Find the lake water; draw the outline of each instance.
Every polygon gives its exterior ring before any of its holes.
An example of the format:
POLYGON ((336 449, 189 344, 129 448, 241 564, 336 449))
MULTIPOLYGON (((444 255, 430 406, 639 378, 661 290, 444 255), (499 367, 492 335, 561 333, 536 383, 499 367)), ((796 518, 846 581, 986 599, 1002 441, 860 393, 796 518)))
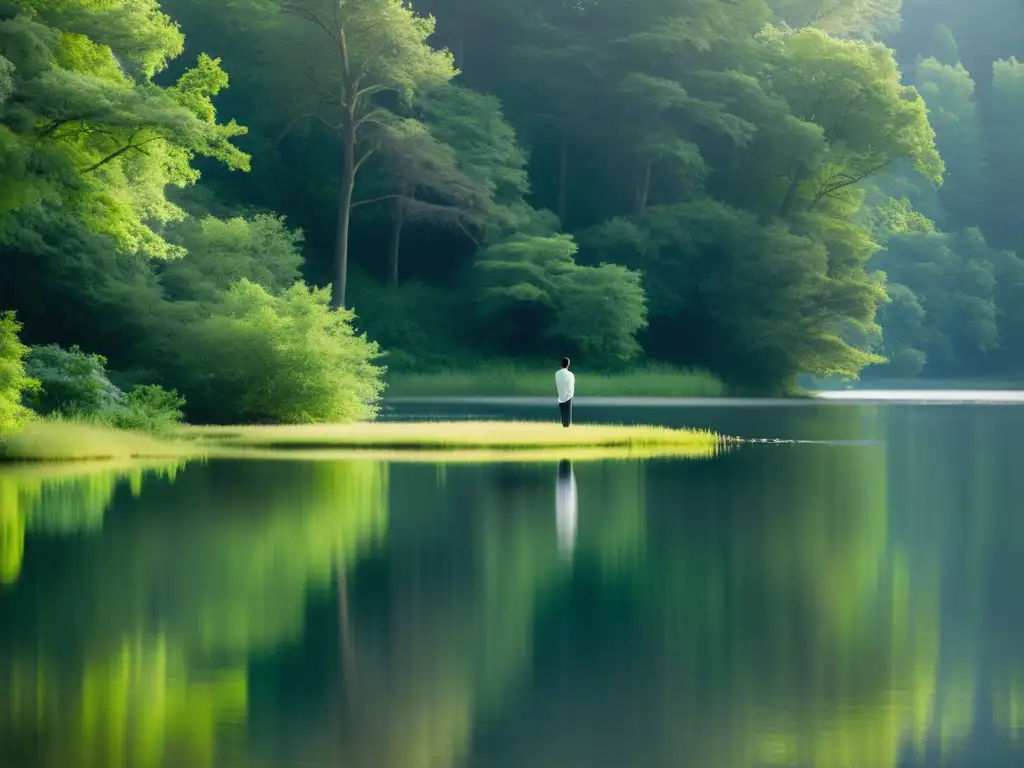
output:
MULTIPOLYGON (((13 768, 211 768, 215 766, 399 768, 895 768, 1024 765, 1024 408, 1007 404, 799 403, 616 406, 599 400, 577 404, 577 419, 700 426, 747 438, 788 441, 748 444, 713 460, 517 465, 382 464, 373 462, 219 461, 181 466, 0 472, 0 765, 13 768)), ((556 417, 553 406, 490 400, 482 403, 396 403, 387 418, 556 417)))

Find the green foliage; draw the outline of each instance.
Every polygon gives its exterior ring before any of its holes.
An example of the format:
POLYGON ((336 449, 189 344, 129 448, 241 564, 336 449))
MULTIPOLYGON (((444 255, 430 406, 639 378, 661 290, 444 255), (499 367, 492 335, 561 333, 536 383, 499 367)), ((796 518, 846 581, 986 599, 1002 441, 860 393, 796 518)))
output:
POLYGON ((8 433, 18 428, 29 418, 30 413, 22 404, 23 397, 32 394, 40 384, 26 372, 24 361, 29 352, 29 348, 20 342, 19 333, 21 326, 16 320, 13 312, 0 313, 0 435, 8 433))
POLYGON ((359 313, 357 326, 384 349, 382 357, 389 371, 441 371, 461 364, 473 356, 467 345, 473 339, 459 319, 472 309, 462 293, 413 282, 404 283, 396 288, 384 288, 364 279, 353 282, 353 302, 359 313))
POLYGON ((168 434, 183 421, 185 401, 174 389, 169 391, 158 385, 137 385, 126 392, 118 407, 104 415, 104 421, 112 426, 119 428, 151 432, 159 434, 168 434))
POLYGON ((380 134, 392 124, 394 116, 384 103, 386 95, 408 105, 421 90, 445 83, 456 74, 450 53, 432 49, 426 42, 434 30, 434 19, 417 16, 405 0, 353 0, 340 4, 331 0, 299 0, 292 2, 254 0, 270 14, 274 75, 263 74, 280 82, 280 75, 291 76, 284 89, 268 94, 289 121, 283 131, 288 134, 300 122, 314 119, 334 131, 343 159, 339 183, 341 197, 333 258, 332 306, 344 307, 348 272, 349 229, 355 182, 359 170, 381 145, 380 134))
POLYGON ((452 83, 424 91, 417 100, 416 105, 422 112, 432 134, 456 150, 459 162, 465 173, 484 187, 491 198, 499 205, 506 205, 517 201, 529 192, 529 183, 525 168, 527 156, 518 143, 515 131, 504 117, 500 101, 491 96, 452 83))
POLYGON ((708 368, 742 390, 786 392, 800 373, 855 375, 882 351, 906 371, 1012 367, 1024 327, 1018 258, 1024 235, 1013 207, 1021 171, 1016 46, 994 20, 1019 18, 1004 0, 980 0, 974 15, 945 0, 904 2, 909 25, 897 34, 898 0, 681 0, 499 3, 492 0, 296 0, 163 0, 25 0, 0 14, 0 263, 0 304, 17 310, 31 340, 75 344, 108 357, 113 367, 185 392, 193 420, 322 419, 326 413, 370 414, 373 408, 322 406, 326 385, 286 386, 285 359, 299 361, 296 379, 322 382, 329 375, 279 339, 296 319, 280 306, 299 277, 332 288, 333 306, 345 306, 350 258, 371 281, 387 276, 391 291, 355 280, 361 328, 382 345, 392 368, 436 372, 471 361, 571 354, 599 368, 623 367, 639 359, 708 368), (242 278, 265 295, 270 321, 262 338, 225 301, 242 278), (274 362, 262 379, 233 350, 232 333, 274 362), (227 170, 247 168, 238 122, 252 127, 243 147, 260 160, 244 182, 227 170), (195 183, 199 158, 208 160, 207 187, 187 195, 165 191, 195 183), (911 266, 927 259, 940 277, 919 275, 911 266), (1001 41, 986 48, 974 32, 982 28, 1001 41), (974 246, 970 227, 982 227, 983 246, 974 246), (874 41, 896 40, 896 52, 874 41))
POLYGON ((769 3, 782 20, 791 26, 798 27, 810 25, 837 36, 861 39, 876 39, 898 28, 900 19, 899 11, 902 0, 769 0, 769 3))
POLYGON ((107 412, 117 407, 124 394, 108 380, 106 369, 107 360, 101 355, 84 353, 77 345, 65 350, 57 344, 33 347, 26 361, 26 371, 42 384, 39 390, 26 399, 26 403, 38 413, 45 415, 54 413, 73 414, 97 414, 107 412))
POLYGON ((277 296, 243 278, 218 295, 210 316, 187 325, 171 342, 169 371, 189 402, 189 413, 202 422, 287 423, 340 422, 371 418, 376 412, 383 370, 372 362, 378 355, 377 345, 354 333, 352 326, 353 314, 346 310, 330 310, 328 291, 308 288, 301 282, 293 285, 277 296))
POLYGON ((76 346, 66 350, 57 345, 32 347, 26 362, 26 370, 40 382, 40 388, 26 397, 26 403, 37 413, 90 421, 122 429, 130 429, 158 434, 166 433, 182 422, 185 402, 174 390, 169 391, 158 385, 137 385, 124 393, 109 380, 104 356, 86 353, 76 346))
POLYGON ((247 168, 248 158, 229 142, 245 130, 233 122, 219 126, 210 99, 227 83, 217 61, 204 56, 170 88, 160 88, 149 79, 181 50, 180 33, 152 2, 127 2, 96 5, 71 2, 30 4, 32 12, 0 20, 0 53, 14 66, 14 89, 6 101, 0 128, 0 155, 13 170, 0 192, 0 210, 12 211, 0 232, 0 245, 13 243, 12 231, 22 227, 43 235, 33 214, 49 213, 42 205, 61 202, 64 210, 95 232, 111 236, 120 252, 163 258, 176 253, 154 227, 180 217, 180 210, 165 198, 165 187, 191 184, 199 177, 190 164, 196 155, 219 159, 233 168, 247 168), (132 6, 127 16, 141 24, 135 31, 110 17, 117 6, 132 6), (120 62, 137 65, 136 80, 122 69, 120 62))
POLYGON ((921 94, 927 107, 930 121, 936 133, 936 145, 944 160, 947 171, 939 196, 951 228, 977 225, 981 218, 984 164, 981 149, 981 140, 974 95, 975 87, 973 79, 962 64, 947 65, 934 58, 918 61, 913 71, 913 82, 921 94))
POLYGON ((996 61, 993 66, 992 97, 987 134, 985 138, 988 158, 989 176, 984 224, 986 235, 998 247, 1011 249, 1024 254, 1024 229, 1016 200, 1021 177, 1024 172, 1024 149, 1020 141, 1020 122, 1024 114, 1024 64, 1014 58, 996 61))
POLYGON ((950 28, 943 24, 935 24, 931 33, 927 48, 927 56, 936 60, 941 64, 951 67, 961 66, 959 48, 950 28))
POLYGON ((876 358, 843 342, 839 334, 844 320, 858 319, 869 324, 881 289, 870 280, 854 281, 836 258, 835 274, 829 275, 829 252, 839 253, 841 245, 849 250, 854 261, 867 257, 856 252, 865 245, 849 240, 856 230, 800 236, 780 224, 762 226, 754 215, 721 205, 703 204, 651 208, 645 218, 633 224, 621 220, 586 234, 583 245, 589 259, 621 262, 644 272, 650 303, 651 326, 646 345, 673 360, 691 361, 724 375, 729 382, 777 391, 792 388, 791 372, 799 370, 851 375, 876 358))
POLYGON ((861 182, 879 173, 893 162, 905 158, 925 177, 938 183, 945 167, 934 145, 934 133, 927 119, 924 102, 912 87, 903 85, 891 50, 879 44, 837 40, 813 28, 791 33, 770 29, 761 36, 772 61, 772 82, 777 92, 792 107, 795 119, 820 126, 825 145, 811 167, 795 167, 790 174, 790 185, 782 199, 780 212, 785 215, 801 206, 812 211, 824 201, 844 198, 861 182))
POLYGON ((190 219, 177 226, 174 231, 174 240, 187 253, 182 257, 163 264, 159 278, 169 298, 208 302, 238 279, 245 278, 264 287, 272 293, 280 293, 299 278, 302 261, 301 251, 303 240, 302 232, 287 229, 283 218, 265 214, 258 214, 248 218, 235 217, 226 221, 209 216, 200 220, 190 219))
POLYGON ((569 235, 555 235, 548 237, 521 237, 490 246, 482 252, 477 264, 481 289, 479 303, 480 315, 492 333, 507 335, 510 340, 528 343, 531 338, 543 338, 567 346, 565 354, 580 354, 597 363, 622 363, 633 359, 640 351, 634 335, 646 325, 646 302, 638 274, 618 265, 606 264, 596 267, 580 266, 574 262, 577 245, 569 235))
POLYGON ((882 324, 885 329, 885 354, 906 374, 920 363, 937 372, 948 371, 956 364, 978 359, 998 346, 999 334, 995 290, 996 282, 992 261, 994 255, 977 232, 968 231, 954 236, 943 233, 906 233, 892 237, 874 263, 885 272, 890 283, 891 304, 883 310, 882 324))
MULTIPOLYGON (((553 383, 550 361, 531 364, 494 361, 462 369, 450 365, 445 371, 425 373, 392 373, 389 368, 388 393, 396 397, 463 396, 467 397, 498 396, 550 397, 553 383)), ((607 373, 584 368, 578 382, 577 392, 582 395, 604 397, 724 397, 727 393, 726 385, 707 371, 675 369, 669 366, 650 365, 621 372, 607 373)))

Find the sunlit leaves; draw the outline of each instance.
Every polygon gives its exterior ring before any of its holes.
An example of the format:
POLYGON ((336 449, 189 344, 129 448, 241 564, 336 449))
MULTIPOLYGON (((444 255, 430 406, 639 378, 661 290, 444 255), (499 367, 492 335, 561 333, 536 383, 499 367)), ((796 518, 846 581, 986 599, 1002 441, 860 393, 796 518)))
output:
POLYGON ((294 423, 343 422, 370 418, 375 414, 383 385, 380 378, 384 371, 373 363, 378 355, 378 346, 353 330, 351 310, 330 310, 327 290, 311 289, 299 281, 276 296, 244 277, 218 295, 210 315, 189 325, 172 344, 170 367, 193 411, 208 420, 250 423, 294 423))
POLYGON ((26 374, 24 361, 30 350, 18 339, 21 326, 17 321, 13 312, 0 313, 0 436, 15 429, 29 418, 30 413, 22 404, 22 397, 38 388, 38 381, 26 374))

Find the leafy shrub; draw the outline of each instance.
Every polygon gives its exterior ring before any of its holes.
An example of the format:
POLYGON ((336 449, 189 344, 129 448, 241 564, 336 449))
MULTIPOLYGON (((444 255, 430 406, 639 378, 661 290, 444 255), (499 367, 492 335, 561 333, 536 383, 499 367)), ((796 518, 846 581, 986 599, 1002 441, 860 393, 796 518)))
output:
POLYGON ((184 401, 177 393, 152 384, 134 386, 126 393, 110 382, 106 368, 106 360, 103 356, 86 353, 76 346, 64 349, 57 345, 32 347, 25 367, 42 385, 25 398, 26 403, 39 414, 70 417, 121 428, 157 433, 167 432, 182 421, 184 401))
POLYGON ((169 298, 202 301, 211 301, 219 291, 227 289, 236 279, 245 278, 261 285, 272 293, 280 293, 299 278, 302 256, 303 235, 301 231, 289 230, 283 218, 265 214, 258 214, 248 218, 236 217, 224 220, 208 216, 201 219, 189 219, 175 227, 175 240, 188 252, 182 258, 169 261, 161 265, 161 282, 169 298))
POLYGON ((185 401, 175 390, 166 390, 161 385, 136 385, 124 395, 119 407, 108 412, 104 420, 110 425, 118 428, 140 430, 159 434, 169 432, 183 420, 185 401))
POLYGON ((101 355, 85 353, 77 346, 65 349, 55 344, 32 347, 26 361, 26 371, 41 383, 41 388, 26 399, 26 404, 38 413, 45 415, 53 413, 72 414, 98 414, 116 408, 123 396, 122 392, 109 381, 106 371, 107 360, 101 355))
POLYGON ((17 322, 13 312, 0 313, 0 434, 8 433, 22 425, 31 415, 30 411, 22 405, 22 396, 33 393, 38 387, 38 382, 26 373, 24 360, 30 349, 21 342, 18 335, 21 329, 21 324, 17 322))
POLYGON ((382 387, 383 368, 372 364, 379 354, 378 346, 352 330, 353 312, 346 310, 331 311, 328 291, 297 283, 277 297, 244 278, 219 295, 211 316, 190 324, 176 339, 174 380, 180 382, 189 404, 189 415, 204 422, 291 423, 342 422, 374 417, 382 387))

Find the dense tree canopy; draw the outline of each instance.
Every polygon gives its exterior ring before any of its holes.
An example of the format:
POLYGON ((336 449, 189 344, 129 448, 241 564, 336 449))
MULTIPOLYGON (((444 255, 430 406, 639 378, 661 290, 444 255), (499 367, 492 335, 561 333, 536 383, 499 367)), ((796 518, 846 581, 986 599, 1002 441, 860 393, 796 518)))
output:
POLYGON ((1013 205, 1024 158, 1018 138, 1024 44, 1005 27, 1018 11, 999 0, 986 0, 970 15, 952 1, 680 0, 497 3, 490 0, 230 0, 16 1, 0 5, 0 210, 1 310, 16 310, 24 343, 74 345, 106 359, 125 385, 157 383, 184 394, 191 419, 320 419, 369 415, 380 390, 374 342, 381 343, 393 370, 450 367, 483 357, 535 361, 573 354, 592 367, 620 368, 646 361, 707 368, 738 389, 785 392, 801 373, 853 376, 889 357, 900 371, 1014 373, 1024 315, 1019 307, 1024 229, 1013 205), (254 401, 288 381, 305 382, 292 402, 254 401), (228 351, 264 347, 275 371, 241 369, 257 356, 228 351), (291 287, 299 281, 330 288, 329 308, 315 289, 291 287), (241 295, 254 302, 247 312, 277 320, 242 320, 241 295), (215 394, 227 390, 251 393, 249 401, 215 394))

